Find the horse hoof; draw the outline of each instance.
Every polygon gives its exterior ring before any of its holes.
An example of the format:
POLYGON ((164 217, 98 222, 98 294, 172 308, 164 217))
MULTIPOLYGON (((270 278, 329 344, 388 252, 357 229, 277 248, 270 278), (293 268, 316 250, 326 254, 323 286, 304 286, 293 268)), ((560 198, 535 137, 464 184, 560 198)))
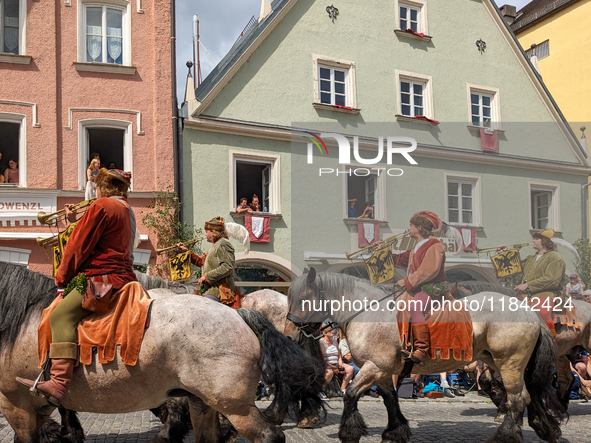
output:
POLYGON ((300 421, 297 425, 298 428, 305 429, 311 429, 315 427, 318 421, 318 418, 314 417, 316 418, 311 419, 305 418, 300 421))
POLYGON ((499 423, 503 423, 503 422, 505 418, 505 414, 497 414, 494 420, 495 422, 499 423))

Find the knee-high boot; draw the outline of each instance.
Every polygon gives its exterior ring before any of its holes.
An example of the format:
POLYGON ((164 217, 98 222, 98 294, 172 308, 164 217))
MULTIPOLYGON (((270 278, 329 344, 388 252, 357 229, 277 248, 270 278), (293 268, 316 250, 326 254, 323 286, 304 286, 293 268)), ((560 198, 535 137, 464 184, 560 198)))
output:
MULTIPOLYGON (((60 406, 68 393, 69 385, 73 378, 73 372, 75 364, 77 360, 77 343, 52 343, 50 350, 51 365, 50 374, 50 380, 38 383, 36 387, 39 393, 48 398, 49 403, 55 406, 60 406)), ((18 382, 30 388, 34 386, 35 381, 16 377, 18 382)))
POLYGON ((428 325, 429 324, 424 323, 420 324, 412 324, 413 338, 413 351, 411 355, 411 359, 416 363, 421 363, 427 356, 429 352, 430 346, 430 335, 428 325))

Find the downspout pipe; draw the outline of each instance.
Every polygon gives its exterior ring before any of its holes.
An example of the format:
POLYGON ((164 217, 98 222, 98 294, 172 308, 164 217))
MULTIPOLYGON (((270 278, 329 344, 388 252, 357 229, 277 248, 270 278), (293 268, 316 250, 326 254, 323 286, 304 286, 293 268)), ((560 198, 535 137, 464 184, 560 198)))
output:
MULTIPOLYGON (((179 153, 180 149, 179 144, 179 116, 177 96, 176 94, 177 84, 176 77, 177 73, 176 66, 176 7, 175 0, 171 0, 171 71, 172 75, 171 90, 172 114, 173 146, 174 176, 174 190, 180 201, 182 203, 182 188, 180 184, 182 180, 181 174, 179 170, 179 164, 181 160, 179 153)), ((178 215, 180 220, 182 220, 182 205, 178 215)))
POLYGON ((588 188, 591 184, 591 182, 582 185, 581 189, 582 207, 583 208, 582 215, 582 230, 583 238, 586 242, 588 239, 588 196, 588 188))

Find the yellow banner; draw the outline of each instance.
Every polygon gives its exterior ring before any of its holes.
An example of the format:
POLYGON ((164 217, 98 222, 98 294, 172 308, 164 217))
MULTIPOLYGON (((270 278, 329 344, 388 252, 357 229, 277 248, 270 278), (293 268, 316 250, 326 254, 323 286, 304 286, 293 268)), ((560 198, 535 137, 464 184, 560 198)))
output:
POLYGON ((53 276, 55 277, 57 273, 57 270, 61 262, 63 254, 61 249, 59 245, 53 247, 53 276))
POLYGON ((53 275, 55 276, 62 259, 68 239, 69 239, 77 223, 75 222, 70 224, 66 230, 58 234, 58 245, 53 248, 53 275))
POLYGON ((496 271, 498 278, 508 277, 517 274, 522 273, 521 259, 520 258, 519 249, 510 249, 512 250, 507 250, 495 256, 491 257, 492 264, 496 271))
POLYGON ((184 281, 190 279, 191 275, 191 263, 190 261, 191 251, 188 251, 181 253, 169 260, 170 271, 171 281, 184 281))
POLYGON ((379 284, 392 282, 395 278, 395 265, 390 246, 376 251, 365 263, 370 281, 379 284))

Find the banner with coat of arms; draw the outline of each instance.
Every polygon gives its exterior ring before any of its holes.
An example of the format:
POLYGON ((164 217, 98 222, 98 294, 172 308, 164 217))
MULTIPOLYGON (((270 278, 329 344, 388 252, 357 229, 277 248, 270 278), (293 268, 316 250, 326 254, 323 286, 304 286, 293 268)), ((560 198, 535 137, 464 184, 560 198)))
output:
POLYGON ((520 258, 519 249, 512 249, 504 251, 497 255, 491 257, 491 261, 496 272, 498 278, 502 278, 510 276, 517 274, 522 273, 521 259, 520 258))
POLYGON ((388 247, 378 250, 368 259, 365 262, 370 281, 379 284, 392 282, 395 278, 395 264, 390 245, 388 247))
POLYGON ((170 271, 171 281, 185 281, 191 278, 191 263, 190 259, 191 255, 191 250, 183 252, 177 255, 173 258, 169 260, 169 265, 170 271))
POLYGON ((74 222, 69 225, 64 231, 58 234, 58 244, 53 249, 53 275, 56 276, 58 267, 61 263, 67 242, 78 222, 74 222))

